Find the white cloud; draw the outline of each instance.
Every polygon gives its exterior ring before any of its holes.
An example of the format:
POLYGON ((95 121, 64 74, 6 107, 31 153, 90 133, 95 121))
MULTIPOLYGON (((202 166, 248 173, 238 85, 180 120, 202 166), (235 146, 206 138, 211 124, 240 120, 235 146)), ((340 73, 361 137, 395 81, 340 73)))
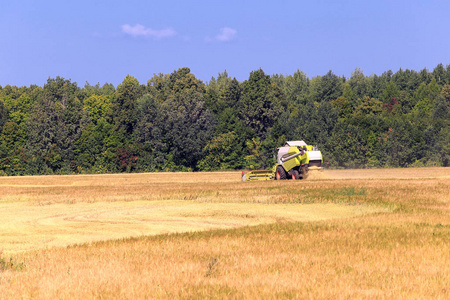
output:
POLYGON ((134 26, 130 26, 132 25, 124 24, 126 25, 122 25, 122 32, 126 34, 130 35, 134 37, 153 37, 158 39, 168 37, 174 36, 176 33, 172 28, 168 28, 159 30, 156 30, 151 28, 147 28, 143 25, 137 24, 134 26))
POLYGON ((238 32, 234 29, 226 27, 220 29, 220 33, 213 38, 207 37, 206 36, 205 41, 210 42, 216 41, 217 42, 228 42, 234 39, 237 33, 238 32))
POLYGON ((227 42, 233 40, 237 33, 237 31, 231 28, 225 27, 220 29, 220 34, 215 37, 215 41, 216 40, 220 42, 227 42))

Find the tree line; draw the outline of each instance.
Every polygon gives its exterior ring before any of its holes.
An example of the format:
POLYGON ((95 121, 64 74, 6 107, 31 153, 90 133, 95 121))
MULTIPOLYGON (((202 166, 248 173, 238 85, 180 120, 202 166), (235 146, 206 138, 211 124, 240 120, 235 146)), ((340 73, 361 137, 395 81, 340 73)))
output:
POLYGON ((189 171, 269 168, 274 163, 272 150, 288 140, 303 140, 310 144, 318 145, 323 154, 325 164, 331 168, 362 168, 428 166, 448 166, 450 153, 449 111, 450 101, 450 65, 439 64, 431 72, 425 69, 418 72, 413 70, 386 71, 381 75, 366 76, 357 68, 349 78, 335 75, 331 70, 326 75, 310 78, 300 70, 291 75, 266 75, 262 69, 252 71, 247 80, 240 82, 223 72, 205 84, 185 67, 170 74, 155 74, 144 85, 129 74, 117 88, 111 84, 78 87, 77 83, 60 77, 50 78, 43 87, 32 85, 28 87, 0 86, 0 175, 103 173, 119 172, 189 171))

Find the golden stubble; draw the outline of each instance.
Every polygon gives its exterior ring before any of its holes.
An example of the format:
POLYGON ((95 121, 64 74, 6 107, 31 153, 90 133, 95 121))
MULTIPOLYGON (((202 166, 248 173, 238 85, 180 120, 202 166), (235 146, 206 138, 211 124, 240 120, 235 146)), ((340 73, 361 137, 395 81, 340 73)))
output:
POLYGON ((8 253, 85 243, 104 240, 171 233, 192 232, 205 230, 234 228, 279 222, 311 221, 358 216, 369 213, 387 211, 386 209, 361 205, 354 206, 330 203, 326 204, 314 203, 302 205, 296 204, 223 203, 206 203, 189 200, 156 200, 154 201, 128 201, 64 204, 57 204, 42 206, 30 205, 26 203, 7 204, 0 204, 0 218, 2 222, 0 226, 0 240, 4 253, 8 253))
MULTIPOLYGON (((96 207, 108 210, 109 214, 84 213, 80 221, 89 223, 118 221, 117 229, 133 221, 144 227, 151 216, 164 212, 167 223, 161 222, 168 229, 173 219, 221 223, 232 222, 232 229, 193 231, 144 236, 22 252, 3 252, 4 267, 0 274, 0 298, 121 298, 342 298, 450 298, 450 267, 449 168, 428 169, 398 169, 326 171, 305 181, 239 182, 239 173, 179 173, 83 176, 0 178, 0 204, 32 209, 43 215, 42 209, 56 210, 49 215, 55 216, 58 211, 64 216, 51 218, 51 222, 63 222, 56 227, 66 228, 76 211, 96 207), (314 219, 294 219, 295 207, 310 207, 309 216, 335 206, 334 218, 314 219), (347 208, 374 209, 336 219, 347 208), (159 213, 143 213, 150 205, 162 205, 159 213), (134 206, 143 208, 123 214, 134 206), (269 220, 255 225, 257 218, 269 220)), ((81 235, 90 231, 77 228, 76 232, 81 235)), ((40 221, 34 227, 45 228, 40 221)), ((101 227, 93 231, 101 234, 101 227)))

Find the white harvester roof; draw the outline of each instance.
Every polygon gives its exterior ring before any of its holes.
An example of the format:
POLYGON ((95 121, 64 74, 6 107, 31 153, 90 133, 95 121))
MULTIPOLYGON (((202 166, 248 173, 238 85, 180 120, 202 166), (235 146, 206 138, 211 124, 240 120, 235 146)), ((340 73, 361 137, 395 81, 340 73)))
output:
POLYGON ((307 144, 303 141, 287 141, 285 145, 286 146, 292 147, 301 146, 307 146, 307 144))

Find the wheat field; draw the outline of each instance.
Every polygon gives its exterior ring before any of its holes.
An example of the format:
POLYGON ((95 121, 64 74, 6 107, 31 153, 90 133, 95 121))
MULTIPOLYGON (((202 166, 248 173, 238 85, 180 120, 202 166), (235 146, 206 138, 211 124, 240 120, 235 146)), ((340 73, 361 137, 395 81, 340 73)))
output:
POLYGON ((319 299, 342 298, 450 298, 450 170, 446 168, 420 168, 416 169, 332 170, 314 173, 306 180, 290 181, 240 182, 240 172, 121 174, 99 175, 0 177, 0 299, 69 299, 244 298, 310 298, 319 299))

